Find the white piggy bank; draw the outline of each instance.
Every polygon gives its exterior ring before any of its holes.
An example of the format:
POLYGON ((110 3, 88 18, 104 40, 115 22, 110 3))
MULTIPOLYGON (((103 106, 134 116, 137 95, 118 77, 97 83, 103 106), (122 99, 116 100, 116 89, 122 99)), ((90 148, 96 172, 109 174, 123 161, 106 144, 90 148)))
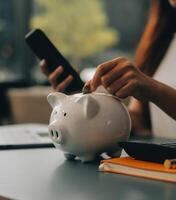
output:
POLYGON ((103 93, 95 93, 97 92, 86 94, 80 93, 72 95, 66 95, 62 93, 55 92, 48 95, 47 99, 53 109, 50 119, 49 129, 49 133, 52 140, 55 146, 63 151, 66 158, 69 159, 73 159, 77 157, 83 161, 89 161, 93 160, 100 154, 105 152, 111 157, 120 155, 122 149, 116 144, 120 141, 128 140, 131 126, 131 122, 128 111, 124 105, 119 99, 112 95, 103 93))

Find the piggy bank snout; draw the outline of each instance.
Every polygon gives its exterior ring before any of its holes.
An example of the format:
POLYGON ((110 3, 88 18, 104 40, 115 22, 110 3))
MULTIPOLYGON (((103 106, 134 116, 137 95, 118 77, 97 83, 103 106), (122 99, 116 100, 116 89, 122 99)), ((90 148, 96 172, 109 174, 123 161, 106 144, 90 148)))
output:
POLYGON ((49 134, 52 140, 57 143, 60 144, 64 144, 65 143, 65 139, 63 131, 60 130, 54 126, 49 126, 49 134))

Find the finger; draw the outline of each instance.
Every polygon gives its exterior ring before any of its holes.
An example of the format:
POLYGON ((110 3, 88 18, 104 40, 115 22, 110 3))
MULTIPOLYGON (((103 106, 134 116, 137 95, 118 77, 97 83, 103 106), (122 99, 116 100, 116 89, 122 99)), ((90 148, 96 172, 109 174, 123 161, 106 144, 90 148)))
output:
POLYGON ((74 76, 70 75, 56 87, 56 91, 62 92, 69 86, 73 79, 73 77, 74 76))
POLYGON ((96 71, 91 83, 91 87, 93 90, 97 90, 96 89, 100 84, 101 86, 101 77, 111 70, 111 68, 112 70, 114 66, 120 62, 124 61, 122 60, 128 60, 125 58, 118 58, 114 59, 110 61, 108 61, 102 64, 97 67, 96 71))
POLYGON ((44 59, 40 62, 39 66, 40 64, 40 68, 43 74, 45 74, 47 77, 49 74, 49 72, 47 68, 47 63, 45 59, 44 59))
POLYGON ((48 78, 51 83, 52 87, 55 89, 56 88, 58 84, 57 81, 58 77, 62 74, 64 70, 62 66, 59 66, 55 71, 50 74, 48 78))
POLYGON ((117 92, 115 94, 117 97, 122 98, 127 98, 129 96, 133 96, 133 92, 135 87, 135 85, 130 82, 129 82, 117 92))
POLYGON ((127 61, 128 59, 124 57, 117 57, 117 58, 107 61, 101 64, 101 65, 105 66, 109 64, 117 64, 124 61, 127 61))
POLYGON ((114 68, 104 75, 101 79, 101 81, 104 87, 108 87, 113 82, 117 79, 119 78, 129 71, 131 71, 131 69, 133 65, 131 62, 127 61, 123 61, 121 62, 114 67, 114 68))
POLYGON ((133 74, 131 72, 127 72, 129 73, 125 74, 118 79, 113 82, 106 88, 110 94, 111 93, 114 94, 119 90, 125 85, 129 82, 129 80, 133 78, 133 74))

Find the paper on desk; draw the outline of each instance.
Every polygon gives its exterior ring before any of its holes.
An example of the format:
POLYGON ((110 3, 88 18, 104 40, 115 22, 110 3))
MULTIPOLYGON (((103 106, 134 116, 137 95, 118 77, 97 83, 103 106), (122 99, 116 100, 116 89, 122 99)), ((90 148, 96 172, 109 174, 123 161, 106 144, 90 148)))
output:
POLYGON ((26 144, 47 143, 52 143, 51 139, 49 138, 48 131, 48 125, 42 124, 19 124, 17 125, 10 125, 0 126, 0 145, 15 144, 26 144))

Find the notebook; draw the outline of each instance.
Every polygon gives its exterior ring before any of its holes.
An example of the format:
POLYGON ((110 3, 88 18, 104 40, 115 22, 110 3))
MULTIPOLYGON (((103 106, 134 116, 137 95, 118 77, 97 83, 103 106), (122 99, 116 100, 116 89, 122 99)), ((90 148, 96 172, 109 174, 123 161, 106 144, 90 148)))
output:
POLYGON ((120 158, 115 158, 106 160, 102 160, 99 166, 99 171, 104 172, 116 173, 121 174, 127 175, 140 177, 144 178, 157 180, 162 181, 171 182, 176 183, 176 169, 166 169, 163 164, 150 162, 137 160, 131 157, 124 157, 120 158))

